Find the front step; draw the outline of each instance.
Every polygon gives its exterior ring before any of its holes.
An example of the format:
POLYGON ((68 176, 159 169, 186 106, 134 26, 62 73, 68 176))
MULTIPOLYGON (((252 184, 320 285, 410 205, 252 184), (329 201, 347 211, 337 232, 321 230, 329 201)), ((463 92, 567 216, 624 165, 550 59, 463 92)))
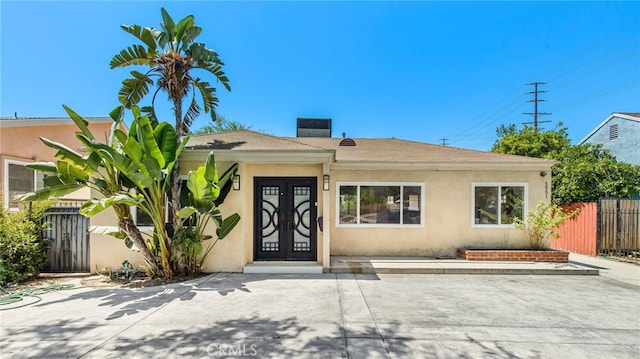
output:
POLYGON ((300 262, 262 261, 245 265, 243 269, 243 273, 250 274, 323 274, 323 266, 315 262, 300 262))

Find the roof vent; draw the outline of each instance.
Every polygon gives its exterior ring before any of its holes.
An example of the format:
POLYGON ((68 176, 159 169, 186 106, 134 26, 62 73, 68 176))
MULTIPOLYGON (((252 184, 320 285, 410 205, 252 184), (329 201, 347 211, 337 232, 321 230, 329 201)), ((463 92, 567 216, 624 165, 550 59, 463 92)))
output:
POLYGON ((340 141, 339 146, 356 146, 356 144, 354 140, 350 138, 344 138, 344 139, 340 141))
POLYGON ((297 137, 314 137, 331 138, 331 119, 311 118, 297 118, 297 137))

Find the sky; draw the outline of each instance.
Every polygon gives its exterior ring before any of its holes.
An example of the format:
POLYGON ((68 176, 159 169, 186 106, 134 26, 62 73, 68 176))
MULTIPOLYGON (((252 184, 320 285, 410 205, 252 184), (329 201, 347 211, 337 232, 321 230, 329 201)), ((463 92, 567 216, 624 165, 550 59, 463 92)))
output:
MULTIPOLYGON (((640 112, 640 2, 340 2, 288 2, 88 1, 0 1, 0 115, 4 117, 64 117, 63 103, 85 117, 105 117, 118 103, 117 92, 130 71, 142 68, 109 69, 110 58, 138 40, 120 29, 121 24, 160 27, 160 7, 165 7, 176 22, 191 13, 203 31, 198 40, 219 53, 232 88, 231 93, 218 85, 218 113, 255 129, 279 136, 295 136, 297 117, 332 118, 333 137, 392 137, 486 151, 495 143, 497 126, 532 121, 533 98, 531 82, 545 82, 539 86, 539 111, 552 114, 539 117, 541 128, 552 129, 560 121, 568 128, 570 137, 575 144, 613 112, 640 112)), ((172 122, 170 108, 161 104, 159 118, 172 122)), ((191 129, 197 129, 209 123, 210 117, 202 114, 191 129)), ((205 71, 196 75, 214 81, 205 71)))

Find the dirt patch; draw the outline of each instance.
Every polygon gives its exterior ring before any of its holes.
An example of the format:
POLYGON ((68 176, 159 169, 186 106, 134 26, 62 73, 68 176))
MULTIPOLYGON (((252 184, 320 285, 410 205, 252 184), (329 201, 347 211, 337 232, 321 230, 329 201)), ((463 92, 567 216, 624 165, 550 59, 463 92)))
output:
POLYGON ((56 273, 42 273, 35 277, 16 284, 8 285, 5 289, 11 291, 36 288, 68 283, 79 283, 79 286, 95 288, 140 288, 158 286, 188 281, 207 275, 203 274, 198 276, 178 276, 170 278, 153 278, 145 276, 139 276, 130 281, 111 280, 108 275, 83 273, 78 274, 56 273))
POLYGON ((153 278, 145 276, 136 278, 130 281, 111 280, 108 276, 98 274, 84 279, 81 282, 82 286, 100 288, 143 288, 184 282, 204 276, 205 274, 198 276, 178 276, 170 278, 153 278))

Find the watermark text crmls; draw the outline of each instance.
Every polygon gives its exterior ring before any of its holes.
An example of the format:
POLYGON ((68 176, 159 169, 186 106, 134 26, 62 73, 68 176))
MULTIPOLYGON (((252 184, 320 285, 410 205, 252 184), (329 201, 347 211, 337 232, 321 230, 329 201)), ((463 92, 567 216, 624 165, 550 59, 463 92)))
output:
POLYGON ((209 344, 206 350, 208 355, 214 357, 255 357, 258 353, 256 344, 209 344))

